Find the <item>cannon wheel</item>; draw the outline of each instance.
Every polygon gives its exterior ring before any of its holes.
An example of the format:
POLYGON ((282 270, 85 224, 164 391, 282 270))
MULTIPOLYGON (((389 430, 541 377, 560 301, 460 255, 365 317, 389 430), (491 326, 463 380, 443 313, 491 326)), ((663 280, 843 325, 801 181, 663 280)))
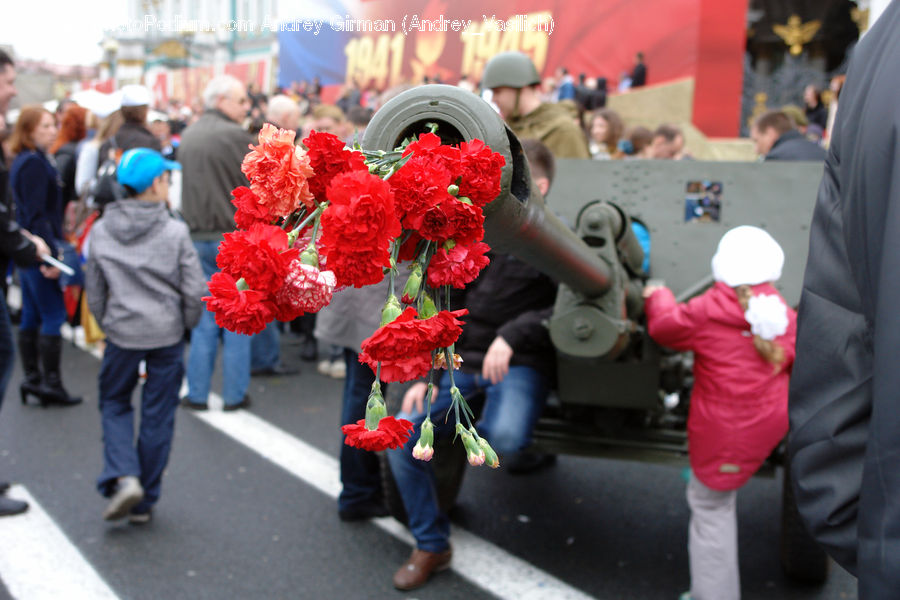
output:
MULTIPOLYGON (((442 512, 448 513, 455 505, 465 472, 467 463, 465 450, 460 442, 453 444, 450 435, 435 439, 435 454, 431 462, 436 474, 439 506, 442 512)), ((392 516, 402 523, 408 524, 408 518, 391 469, 386 453, 380 453, 379 458, 381 465, 382 485, 385 502, 392 516)))
POLYGON ((781 561, 784 571, 790 578, 801 582, 813 584, 821 584, 825 582, 828 575, 829 565, 828 556, 809 534, 801 520, 790 479, 789 461, 785 459, 783 470, 782 515, 780 547, 781 545, 781 561))

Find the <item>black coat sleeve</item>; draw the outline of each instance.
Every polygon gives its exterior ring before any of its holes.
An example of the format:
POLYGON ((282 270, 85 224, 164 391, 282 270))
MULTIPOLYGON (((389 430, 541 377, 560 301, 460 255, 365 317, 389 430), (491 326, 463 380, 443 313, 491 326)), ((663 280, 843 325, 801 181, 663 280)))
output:
POLYGON ((809 258, 800 305, 796 360, 792 377, 790 403, 791 431, 789 447, 793 479, 800 511, 814 535, 839 562, 858 577, 860 598, 896 598, 900 587, 900 353, 900 106, 896 101, 896 82, 900 77, 900 2, 890 4, 854 51, 811 228, 809 258))
POLYGON ((0 253, 3 257, 12 259, 18 266, 25 267, 32 265, 40 261, 36 255, 36 249, 33 243, 23 235, 21 230, 13 218, 7 200, 3 199, 0 203, 0 253))

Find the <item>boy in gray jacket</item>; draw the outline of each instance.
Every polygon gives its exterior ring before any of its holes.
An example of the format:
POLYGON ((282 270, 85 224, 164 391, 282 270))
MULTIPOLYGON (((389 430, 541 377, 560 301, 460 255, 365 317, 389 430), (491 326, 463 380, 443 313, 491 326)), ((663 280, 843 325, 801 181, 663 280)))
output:
POLYGON ((86 280, 87 303, 108 338, 99 377, 99 390, 104 446, 104 469, 97 483, 100 494, 111 499, 102 516, 107 520, 129 519, 134 525, 150 521, 151 509, 160 496, 161 477, 168 460, 174 429, 174 421, 183 374, 183 338, 185 330, 194 326, 204 310, 200 299, 205 292, 205 279, 186 225, 171 218, 166 206, 171 169, 180 169, 179 164, 164 159, 158 151, 138 147, 123 154, 116 175, 128 197, 108 205, 102 218, 94 226, 90 235, 86 280), (140 430, 136 447, 134 443, 132 393, 138 381, 138 364, 145 360, 147 375, 142 392, 140 430))

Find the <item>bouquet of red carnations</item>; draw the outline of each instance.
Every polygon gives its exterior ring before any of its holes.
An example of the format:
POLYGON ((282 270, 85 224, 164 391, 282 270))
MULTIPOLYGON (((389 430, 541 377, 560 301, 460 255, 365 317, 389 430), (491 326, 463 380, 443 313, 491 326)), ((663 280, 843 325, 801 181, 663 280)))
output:
MULTIPOLYGON (((233 190, 237 231, 225 234, 216 262, 220 270, 209 282, 210 296, 203 298, 219 326, 244 334, 257 334, 273 319, 289 321, 305 313, 315 313, 331 301, 334 290, 348 286, 363 287, 390 277, 390 293, 382 311, 381 327, 363 342, 360 358, 377 373, 363 421, 343 426, 347 444, 369 450, 396 448, 407 442, 413 424, 387 416, 380 382, 405 382, 425 376, 440 368, 457 369, 461 359, 452 352, 467 310, 449 310, 449 287, 462 288, 473 280, 488 263, 488 245, 483 242, 483 207, 498 196, 504 158, 477 139, 454 147, 442 145, 435 128, 391 152, 350 149, 335 135, 313 132, 303 142, 308 152, 294 145, 294 133, 266 124, 241 165, 251 185, 233 190), (399 296, 393 285, 399 263, 410 262, 411 275, 399 296)), ((451 388, 458 433, 465 444, 470 463, 498 466, 497 455, 473 428, 471 410, 455 386, 451 388)), ((432 422, 427 417, 413 455, 425 461, 433 456, 432 422)), ((432 383, 427 393, 429 416, 432 383)))

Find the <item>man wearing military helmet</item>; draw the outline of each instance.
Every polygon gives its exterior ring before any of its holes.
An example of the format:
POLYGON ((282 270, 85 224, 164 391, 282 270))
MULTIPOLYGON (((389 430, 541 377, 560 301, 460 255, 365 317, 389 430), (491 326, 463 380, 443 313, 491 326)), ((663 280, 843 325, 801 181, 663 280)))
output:
POLYGON ((548 147, 556 158, 590 158, 586 138, 569 112, 560 105, 542 102, 539 93, 540 76, 530 58, 521 52, 510 51, 495 55, 486 65, 482 79, 483 89, 491 89, 493 102, 498 106, 501 115, 519 139, 538 139, 548 147))

